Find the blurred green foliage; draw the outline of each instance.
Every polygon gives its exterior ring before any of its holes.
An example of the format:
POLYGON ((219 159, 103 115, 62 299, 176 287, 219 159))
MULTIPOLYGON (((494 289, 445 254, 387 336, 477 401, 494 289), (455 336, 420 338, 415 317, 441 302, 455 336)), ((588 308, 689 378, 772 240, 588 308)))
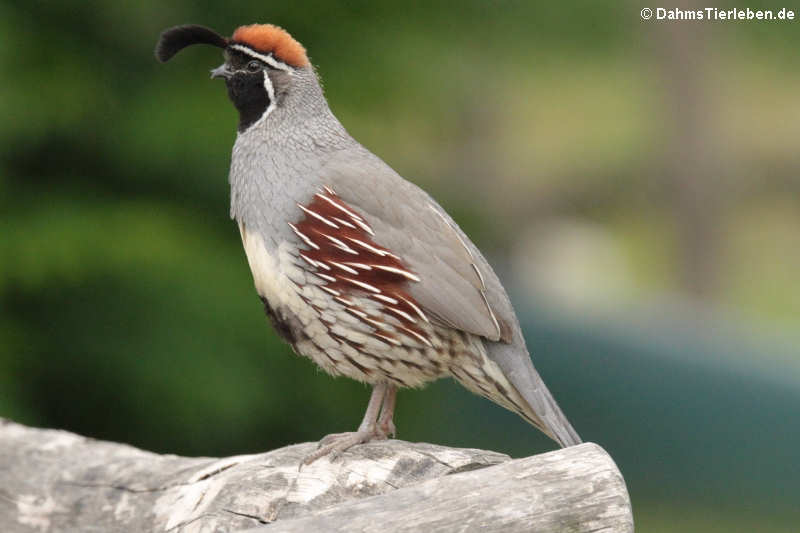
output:
MULTIPOLYGON (((695 295, 680 266, 691 259, 680 236, 682 213, 670 175, 671 142, 679 146, 681 107, 673 98, 682 69, 670 70, 668 43, 683 41, 655 22, 643 23, 633 5, 610 2, 552 3, 474 0, 465 2, 185 2, 0 2, 0 236, 0 415, 29 424, 59 427, 160 452, 213 455, 260 451, 356 427, 368 395, 365 386, 326 376, 280 343, 265 321, 234 226, 228 218, 227 168, 237 120, 220 84, 208 80, 208 71, 222 61, 218 50, 191 48, 164 66, 151 53, 160 30, 180 23, 204 23, 226 34, 241 23, 270 22, 285 26, 304 44, 322 76, 331 107, 354 136, 440 200, 496 263, 511 287, 540 370, 584 438, 601 443, 618 461, 629 483, 639 528, 645 531, 789 531, 797 461, 797 369, 800 286, 797 124, 798 34, 789 23, 686 24, 702 66, 704 152, 711 162, 698 176, 716 208, 710 250, 712 283, 695 295), (628 268, 613 288, 599 262, 581 261, 577 273, 592 271, 613 319, 598 322, 558 311, 524 287, 535 276, 512 262, 526 254, 523 242, 557 218, 599 227, 628 268), (682 311, 660 306, 664 295, 688 296, 713 315, 688 313, 688 325, 671 320, 682 311), (731 326, 708 342, 704 334, 718 332, 718 308, 733 310, 731 326), (751 329, 769 332, 751 346, 734 341, 751 329), (649 322, 636 310, 643 302, 651 302, 649 322)), ((400 396, 397 418, 401 438, 499 450, 526 456, 552 445, 514 416, 446 382, 400 396)))

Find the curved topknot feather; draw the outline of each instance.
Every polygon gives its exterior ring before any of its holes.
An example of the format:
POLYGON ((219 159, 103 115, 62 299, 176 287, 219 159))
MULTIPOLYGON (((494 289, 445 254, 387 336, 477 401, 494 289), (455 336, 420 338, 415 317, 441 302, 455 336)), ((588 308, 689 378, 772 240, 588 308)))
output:
POLYGON ((183 25, 170 28, 164 31, 161 35, 156 47, 155 54, 158 60, 162 62, 166 62, 182 49, 188 46, 196 44, 206 44, 222 48, 226 47, 228 43, 227 39, 207 27, 196 25, 183 25))
POLYGON ((305 48, 290 35, 286 30, 271 24, 255 24, 238 27, 233 34, 231 42, 245 45, 260 53, 268 54, 272 53, 275 58, 289 65, 296 67, 303 67, 309 64, 305 48))

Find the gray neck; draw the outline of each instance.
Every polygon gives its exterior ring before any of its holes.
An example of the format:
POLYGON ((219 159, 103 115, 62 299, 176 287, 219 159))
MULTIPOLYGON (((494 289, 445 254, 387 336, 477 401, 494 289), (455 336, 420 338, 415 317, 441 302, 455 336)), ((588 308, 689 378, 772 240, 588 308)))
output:
POLYGON ((237 142, 248 142, 249 138, 258 139, 259 144, 266 144, 268 148, 288 150, 292 152, 299 151, 302 158, 302 152, 315 151, 321 148, 331 148, 353 141, 330 110, 313 69, 310 67, 294 70, 289 90, 283 95, 275 108, 266 116, 256 122, 245 131, 239 134, 237 142))
POLYGON ((304 202, 321 186, 320 171, 330 153, 358 146, 329 109, 316 76, 311 67, 296 70, 289 89, 271 112, 254 123, 250 128, 238 134, 233 149, 229 180, 231 187, 231 217, 246 225, 249 231, 260 231, 267 244, 277 245, 281 240, 291 237, 288 222, 293 222, 297 214, 296 202, 304 202))

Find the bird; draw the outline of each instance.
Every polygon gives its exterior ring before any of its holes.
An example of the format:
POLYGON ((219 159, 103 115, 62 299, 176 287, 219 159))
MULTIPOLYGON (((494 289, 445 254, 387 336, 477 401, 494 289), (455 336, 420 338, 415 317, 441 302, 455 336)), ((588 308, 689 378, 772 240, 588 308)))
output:
POLYGON ((304 461, 305 465, 329 454, 334 457, 356 445, 395 436, 394 415, 397 389, 417 388, 440 378, 451 377, 468 389, 516 413, 564 448, 582 442, 534 367, 510 299, 495 272, 473 242, 433 198, 355 140, 332 113, 305 48, 284 29, 271 23, 239 26, 228 38, 203 25, 178 25, 162 31, 155 50, 156 59, 165 63, 187 46, 203 44, 223 49, 224 63, 211 71, 211 78, 224 80, 228 96, 238 113, 237 133, 232 152, 229 179, 231 200, 230 215, 237 225, 255 287, 275 331, 297 354, 307 357, 332 376, 345 376, 373 386, 363 420, 356 431, 327 435, 304 461))

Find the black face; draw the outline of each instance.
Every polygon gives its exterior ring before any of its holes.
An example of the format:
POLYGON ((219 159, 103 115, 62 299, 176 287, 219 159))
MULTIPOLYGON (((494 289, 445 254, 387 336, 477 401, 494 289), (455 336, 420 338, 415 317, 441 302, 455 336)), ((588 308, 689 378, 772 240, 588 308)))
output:
POLYGON ((234 53, 228 52, 226 64, 230 74, 225 80, 229 97, 239 112, 240 119, 238 128, 240 132, 245 130, 262 117, 267 110, 271 102, 270 97, 272 82, 267 78, 269 67, 262 62, 240 53, 234 53))

